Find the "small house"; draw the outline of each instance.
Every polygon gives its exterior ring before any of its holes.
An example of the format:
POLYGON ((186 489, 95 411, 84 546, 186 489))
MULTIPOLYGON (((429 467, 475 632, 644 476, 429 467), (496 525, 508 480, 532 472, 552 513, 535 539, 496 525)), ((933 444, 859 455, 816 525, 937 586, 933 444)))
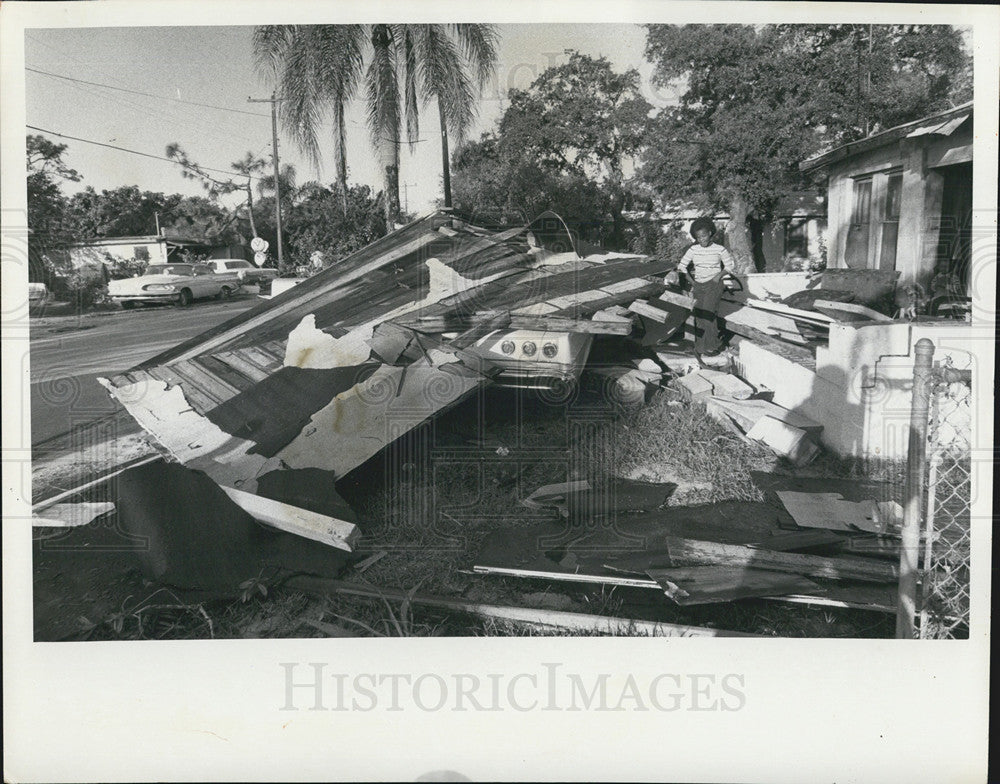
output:
POLYGON ((935 276, 944 274, 954 279, 967 294, 970 286, 970 239, 972 208, 973 108, 971 102, 925 118, 891 128, 812 157, 800 164, 800 170, 826 176, 828 197, 828 266, 834 268, 897 271, 900 284, 917 284, 927 290, 935 276))

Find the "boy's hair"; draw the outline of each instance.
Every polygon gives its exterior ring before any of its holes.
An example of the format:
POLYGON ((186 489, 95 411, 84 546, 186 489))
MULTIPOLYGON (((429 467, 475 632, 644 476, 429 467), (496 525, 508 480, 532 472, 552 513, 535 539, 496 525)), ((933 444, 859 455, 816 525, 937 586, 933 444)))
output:
POLYGON ((714 222, 710 218, 704 217, 700 217, 694 220, 690 228, 690 233, 692 237, 697 238, 697 233, 703 229, 708 230, 711 236, 714 236, 716 229, 714 222))

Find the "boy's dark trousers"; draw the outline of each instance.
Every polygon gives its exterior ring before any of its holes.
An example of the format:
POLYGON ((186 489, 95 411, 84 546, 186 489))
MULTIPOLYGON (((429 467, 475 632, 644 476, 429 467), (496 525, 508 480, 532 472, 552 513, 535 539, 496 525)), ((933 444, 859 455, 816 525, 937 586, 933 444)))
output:
POLYGON ((721 348, 717 319, 717 310, 724 288, 721 274, 705 282, 693 282, 692 294, 695 301, 694 309, 695 325, 695 351, 700 354, 710 354, 717 353, 721 348))

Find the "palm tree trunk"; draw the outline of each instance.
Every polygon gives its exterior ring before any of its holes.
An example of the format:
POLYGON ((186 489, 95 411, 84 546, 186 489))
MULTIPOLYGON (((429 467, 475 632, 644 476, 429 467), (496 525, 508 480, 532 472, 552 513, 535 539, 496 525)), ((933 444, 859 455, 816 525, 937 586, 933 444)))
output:
POLYGON ((446 117, 443 103, 439 96, 437 102, 439 113, 442 153, 443 188, 444 194, 444 207, 449 210, 452 206, 452 199, 450 175, 449 147, 446 117))
POLYGON ((380 163, 382 167, 384 200, 387 229, 391 231, 400 218, 399 175, 399 147, 396 141, 387 137, 381 137, 378 147, 380 163))

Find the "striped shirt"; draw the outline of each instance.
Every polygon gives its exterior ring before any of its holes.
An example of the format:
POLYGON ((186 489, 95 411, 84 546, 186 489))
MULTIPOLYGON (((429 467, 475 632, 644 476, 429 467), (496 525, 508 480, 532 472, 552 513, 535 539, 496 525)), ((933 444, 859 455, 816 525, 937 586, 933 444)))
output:
POLYGON ((684 254, 679 264, 679 268, 692 276, 695 282, 701 283, 710 280, 724 270, 731 273, 735 271, 733 255, 723 246, 716 243, 712 243, 705 247, 695 242, 684 254))

